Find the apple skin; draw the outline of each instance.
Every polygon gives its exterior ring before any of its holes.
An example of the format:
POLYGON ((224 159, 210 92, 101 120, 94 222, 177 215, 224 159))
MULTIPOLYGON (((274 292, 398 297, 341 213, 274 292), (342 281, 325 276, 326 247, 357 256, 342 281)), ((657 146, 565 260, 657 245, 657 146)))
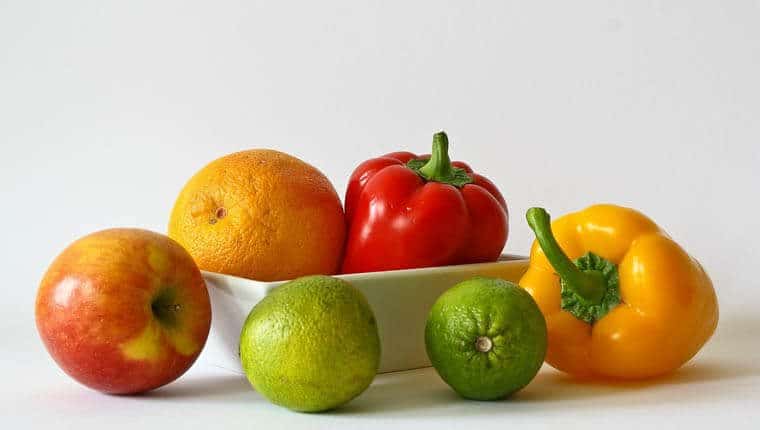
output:
POLYGON ((82 384, 99 391, 115 394, 131 394, 151 390, 175 380, 193 364, 205 344, 210 329, 211 307, 205 283, 197 266, 189 254, 176 242, 166 236, 145 230, 124 228, 105 230, 88 235, 74 242, 55 259, 44 276, 38 291, 35 308, 37 329, 50 355, 66 373, 82 384))

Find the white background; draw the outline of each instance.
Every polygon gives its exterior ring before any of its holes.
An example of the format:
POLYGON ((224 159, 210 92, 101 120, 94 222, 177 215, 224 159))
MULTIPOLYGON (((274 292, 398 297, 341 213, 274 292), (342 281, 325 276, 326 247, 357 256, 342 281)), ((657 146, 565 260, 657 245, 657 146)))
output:
POLYGON ((0 262, 4 276, 0 306, 0 418, 3 429, 59 424, 78 428, 181 425, 271 428, 278 425, 358 427, 384 425, 440 428, 472 421, 483 427, 562 425, 566 427, 664 425, 680 421, 695 426, 757 424, 760 395, 760 297, 758 235, 760 144, 760 1, 440 2, 383 2, 129 1, 0 1, 0 262), (364 159, 395 150, 428 151, 432 134, 442 128, 449 133, 453 158, 465 160, 499 185, 510 206, 512 231, 505 251, 526 254, 532 238, 522 216, 531 205, 545 205, 555 216, 600 201, 631 205, 650 215, 703 264, 713 277, 721 305, 721 322, 716 336, 695 361, 671 378, 654 383, 619 386, 582 386, 546 370, 513 402, 482 403, 459 401, 430 370, 380 377, 366 393, 342 411, 320 416, 294 414, 270 405, 235 377, 197 365, 185 378, 146 398, 105 397, 82 388, 64 376, 46 355, 34 330, 33 303, 37 285, 47 265, 72 239, 111 226, 137 226, 164 232, 172 202, 185 181, 208 161, 239 149, 267 147, 291 153, 317 166, 330 177, 341 195, 352 168, 364 159))

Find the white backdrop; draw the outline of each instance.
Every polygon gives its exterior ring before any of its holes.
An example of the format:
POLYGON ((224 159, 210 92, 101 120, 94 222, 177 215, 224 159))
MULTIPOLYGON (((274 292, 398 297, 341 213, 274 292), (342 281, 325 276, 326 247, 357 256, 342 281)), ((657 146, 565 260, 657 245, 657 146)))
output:
POLYGON ((397 150, 428 152, 433 132, 443 128, 449 133, 453 158, 464 160, 499 185, 509 204, 511 234, 505 251, 525 254, 533 238, 522 216, 529 206, 545 205, 555 216, 599 201, 635 206, 652 217, 707 267, 716 285, 725 321, 760 328, 760 319, 744 315, 760 306, 758 231, 760 163, 760 3, 754 1, 442 2, 383 2, 129 1, 0 1, 0 217, 3 223, 0 259, 5 276, 0 323, 3 340, 10 343, 1 358, 3 375, 16 373, 16 363, 36 362, 34 369, 60 385, 62 377, 48 362, 33 329, 33 300, 38 281, 51 259, 75 238, 98 229, 115 226, 138 226, 164 232, 172 202, 185 181, 208 161, 233 151, 264 146, 293 154, 325 171, 342 195, 351 170, 364 159, 397 150))

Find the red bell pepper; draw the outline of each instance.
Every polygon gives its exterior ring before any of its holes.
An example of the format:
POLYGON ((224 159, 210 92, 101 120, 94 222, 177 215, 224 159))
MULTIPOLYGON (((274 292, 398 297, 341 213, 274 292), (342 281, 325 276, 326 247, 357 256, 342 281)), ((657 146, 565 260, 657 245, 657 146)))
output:
POLYGON ((348 236, 342 271, 346 273, 366 272, 493 261, 498 258, 506 242, 508 234, 508 214, 506 202, 494 184, 476 173, 464 162, 451 162, 448 155, 448 140, 444 131, 434 135, 432 155, 419 157, 409 152, 397 152, 366 161, 357 167, 350 178, 345 199, 348 236))

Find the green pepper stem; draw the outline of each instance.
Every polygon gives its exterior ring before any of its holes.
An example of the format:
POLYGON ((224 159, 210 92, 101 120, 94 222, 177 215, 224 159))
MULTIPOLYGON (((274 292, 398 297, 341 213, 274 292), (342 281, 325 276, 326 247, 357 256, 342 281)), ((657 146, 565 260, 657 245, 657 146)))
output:
POLYGON ((552 233, 549 214, 543 208, 533 207, 528 210, 526 214, 527 222, 535 234, 538 242, 549 262, 568 288, 572 289, 575 293, 591 303, 601 303, 607 287, 604 277, 598 272, 582 272, 569 258, 560 247, 552 233))
POLYGON ((444 182, 455 176, 448 153, 448 146, 449 144, 446 132, 442 131, 435 134, 433 138, 431 157, 426 164, 419 168, 419 173, 426 179, 430 181, 439 181, 444 182))

